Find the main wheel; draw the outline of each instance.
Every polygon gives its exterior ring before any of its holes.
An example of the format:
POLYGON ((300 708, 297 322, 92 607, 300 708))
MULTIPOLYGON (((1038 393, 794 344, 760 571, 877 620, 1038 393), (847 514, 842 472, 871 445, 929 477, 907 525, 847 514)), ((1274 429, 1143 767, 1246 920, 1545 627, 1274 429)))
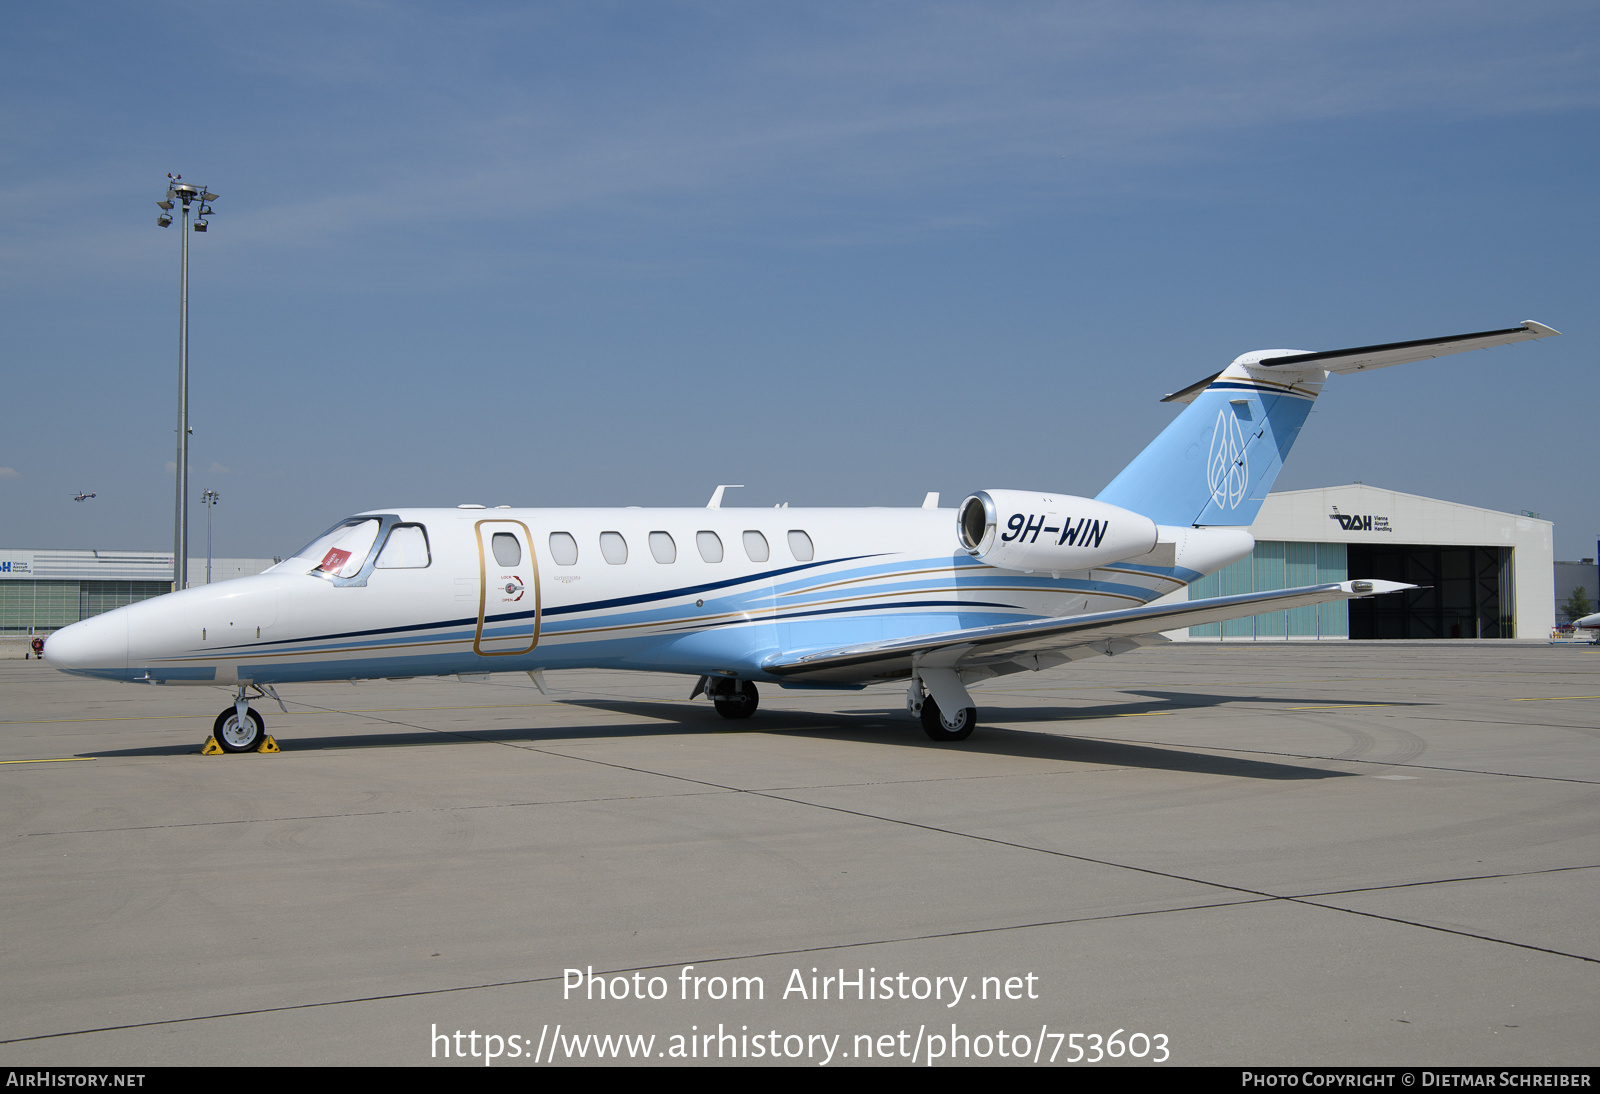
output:
POLYGON ((255 751, 262 743, 265 736, 263 719, 253 708, 247 708, 247 718, 241 723, 238 718, 235 707, 230 705, 217 716, 213 728, 213 737, 224 751, 236 753, 255 751))
POLYGON ((755 684, 750 681, 740 681, 735 687, 713 696, 715 706, 718 713, 727 719, 742 719, 750 717, 757 708, 759 698, 755 684))
POLYGON ((970 736, 976 724, 976 708, 963 708, 952 720, 942 714, 931 695, 924 699, 920 715, 922 727, 929 738, 939 743, 951 743, 964 740, 970 736))

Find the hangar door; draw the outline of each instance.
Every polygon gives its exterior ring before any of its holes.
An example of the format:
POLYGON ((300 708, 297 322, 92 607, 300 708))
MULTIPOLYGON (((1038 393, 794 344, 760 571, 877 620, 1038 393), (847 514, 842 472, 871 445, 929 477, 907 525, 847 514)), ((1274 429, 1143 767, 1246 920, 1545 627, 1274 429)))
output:
POLYGON ((1366 544, 1349 544, 1348 548, 1348 572, 1350 579, 1375 578, 1425 586, 1407 593, 1349 601, 1349 635, 1350 639, 1514 638, 1512 548, 1504 547, 1366 544))

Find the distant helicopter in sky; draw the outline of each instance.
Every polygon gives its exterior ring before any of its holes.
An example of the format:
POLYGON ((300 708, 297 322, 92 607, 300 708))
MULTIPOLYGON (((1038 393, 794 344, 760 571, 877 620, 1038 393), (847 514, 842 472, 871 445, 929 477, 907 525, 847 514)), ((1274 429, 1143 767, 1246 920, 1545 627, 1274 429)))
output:
POLYGON ((76 502, 82 502, 96 498, 96 492, 88 492, 86 493, 79 493, 75 495, 73 500, 76 502))

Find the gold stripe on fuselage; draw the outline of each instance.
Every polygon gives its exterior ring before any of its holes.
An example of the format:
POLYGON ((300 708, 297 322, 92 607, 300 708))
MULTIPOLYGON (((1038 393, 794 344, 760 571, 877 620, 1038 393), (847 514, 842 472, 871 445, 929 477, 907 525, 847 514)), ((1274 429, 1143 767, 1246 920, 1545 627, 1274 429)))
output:
MULTIPOLYGON (((708 627, 734 622, 764 622, 789 612, 894 598, 945 594, 958 596, 990 591, 995 594, 1016 593, 1038 593, 1091 598, 1101 597, 1141 604, 1150 602, 1137 596, 1109 591, 1064 589, 1054 586, 1005 585, 974 588, 970 586, 938 586, 835 598, 778 606, 756 606, 749 610, 655 620, 552 631, 545 629, 541 637, 552 646, 572 637, 633 631, 668 630, 696 622, 708 627)), ((308 651, 274 651, 161 659, 158 664, 178 665, 223 660, 234 662, 259 662, 274 658, 283 660, 328 659, 341 655, 368 654, 419 648, 459 646, 470 648, 474 641, 466 638, 395 642, 373 645, 330 647, 308 651)), ((949 573, 948 567, 888 575, 890 580, 927 573, 949 573)), ((818 589, 854 584, 863 578, 814 587, 818 589)), ((1157 575, 1100 568, 1096 572, 1134 573, 1149 578, 1157 575)))

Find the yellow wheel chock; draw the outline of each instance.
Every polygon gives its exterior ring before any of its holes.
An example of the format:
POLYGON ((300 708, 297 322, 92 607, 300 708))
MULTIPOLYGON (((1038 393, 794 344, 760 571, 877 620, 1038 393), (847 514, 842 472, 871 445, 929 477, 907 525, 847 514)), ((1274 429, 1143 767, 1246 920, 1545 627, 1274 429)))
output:
MULTIPOLYGON (((208 736, 201 752, 202 755, 223 755, 227 754, 220 746, 214 737, 208 736)), ((261 744, 255 751, 259 753, 279 753, 281 750, 272 736, 266 734, 261 744)))

